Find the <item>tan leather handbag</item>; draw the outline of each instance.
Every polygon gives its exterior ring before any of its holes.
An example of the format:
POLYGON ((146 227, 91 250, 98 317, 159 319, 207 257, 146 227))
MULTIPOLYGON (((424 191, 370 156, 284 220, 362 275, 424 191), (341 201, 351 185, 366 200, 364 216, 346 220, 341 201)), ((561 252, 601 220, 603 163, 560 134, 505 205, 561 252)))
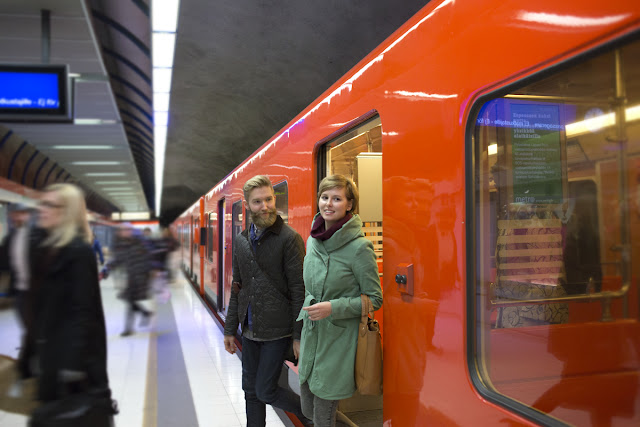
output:
POLYGON ((369 317, 369 313, 373 313, 373 307, 369 297, 361 294, 362 306, 361 320, 359 326, 357 348, 355 366, 355 381, 358 392, 363 395, 378 395, 382 394, 383 379, 383 362, 381 335, 378 321, 369 317))

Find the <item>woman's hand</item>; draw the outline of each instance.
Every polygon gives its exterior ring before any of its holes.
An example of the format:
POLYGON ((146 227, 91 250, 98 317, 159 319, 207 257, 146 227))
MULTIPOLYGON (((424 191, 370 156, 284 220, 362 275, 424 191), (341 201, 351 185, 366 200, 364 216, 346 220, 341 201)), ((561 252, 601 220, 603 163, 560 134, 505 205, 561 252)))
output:
POLYGON ((327 317, 332 313, 332 309, 331 302, 321 302, 310 306, 304 307, 303 306, 303 310, 307 311, 309 316, 309 320, 319 320, 323 319, 327 317))

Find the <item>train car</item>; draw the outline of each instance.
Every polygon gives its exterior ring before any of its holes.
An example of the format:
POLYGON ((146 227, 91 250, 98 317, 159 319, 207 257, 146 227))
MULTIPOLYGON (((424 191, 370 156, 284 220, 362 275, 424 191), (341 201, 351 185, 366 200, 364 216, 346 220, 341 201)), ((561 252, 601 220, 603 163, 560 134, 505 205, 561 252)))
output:
MULTIPOLYGON (((183 265, 223 322, 229 298, 234 236, 247 225, 242 199, 242 183, 256 174, 268 174, 275 185, 279 214, 307 240, 316 205, 316 188, 322 177, 339 172, 354 179, 361 192, 361 216, 378 255, 383 292, 384 393, 381 400, 368 400, 363 406, 379 413, 384 426, 444 425, 529 425, 640 426, 640 327, 639 321, 640 229, 640 10, 636 1, 432 1, 199 200, 172 224, 181 240, 183 265)), ((359 402, 343 402, 342 409, 362 409, 359 402)))

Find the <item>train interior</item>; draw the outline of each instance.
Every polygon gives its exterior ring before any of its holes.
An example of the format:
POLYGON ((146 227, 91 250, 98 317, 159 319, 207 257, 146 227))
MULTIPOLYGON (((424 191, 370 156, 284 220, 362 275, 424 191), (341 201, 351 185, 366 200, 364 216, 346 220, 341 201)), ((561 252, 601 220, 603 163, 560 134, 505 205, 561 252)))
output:
POLYGON ((482 104, 473 127, 475 239, 475 353, 483 382, 495 392, 573 425, 614 425, 617 419, 640 421, 640 339, 638 279, 640 275, 640 161, 640 42, 636 40, 546 74, 541 78, 482 104))

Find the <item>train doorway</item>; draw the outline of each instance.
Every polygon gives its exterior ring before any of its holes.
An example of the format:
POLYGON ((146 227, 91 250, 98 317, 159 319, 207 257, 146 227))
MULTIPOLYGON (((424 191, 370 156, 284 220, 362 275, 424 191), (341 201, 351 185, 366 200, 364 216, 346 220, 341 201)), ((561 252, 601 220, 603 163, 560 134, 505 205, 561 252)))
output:
POLYGON ((382 131, 380 118, 377 116, 330 141, 323 148, 323 154, 320 160, 318 183, 326 176, 337 174, 341 174, 353 180, 359 191, 360 197, 358 213, 363 223, 363 231, 365 235, 373 244, 379 266, 380 277, 382 278, 382 259, 383 255, 382 228, 383 217, 382 212, 382 131))
MULTIPOLYGON (((366 238, 373 244, 381 285, 383 280, 383 208, 382 185, 382 129, 380 117, 376 116, 358 125, 326 143, 319 152, 318 183, 327 176, 340 174, 353 180, 359 192, 359 204, 357 213, 362 221, 362 230, 366 238)), ((382 423, 383 396, 362 396, 356 391, 351 398, 340 401, 338 408, 340 417, 344 415, 352 422, 358 425, 373 421, 382 423)), ((375 313, 375 319, 379 321, 383 330, 383 307, 375 313)))
POLYGON ((196 237, 195 236, 195 230, 194 219, 191 215, 190 220, 190 227, 189 232, 190 236, 189 243, 189 273, 193 278, 193 257, 195 241, 196 237))

